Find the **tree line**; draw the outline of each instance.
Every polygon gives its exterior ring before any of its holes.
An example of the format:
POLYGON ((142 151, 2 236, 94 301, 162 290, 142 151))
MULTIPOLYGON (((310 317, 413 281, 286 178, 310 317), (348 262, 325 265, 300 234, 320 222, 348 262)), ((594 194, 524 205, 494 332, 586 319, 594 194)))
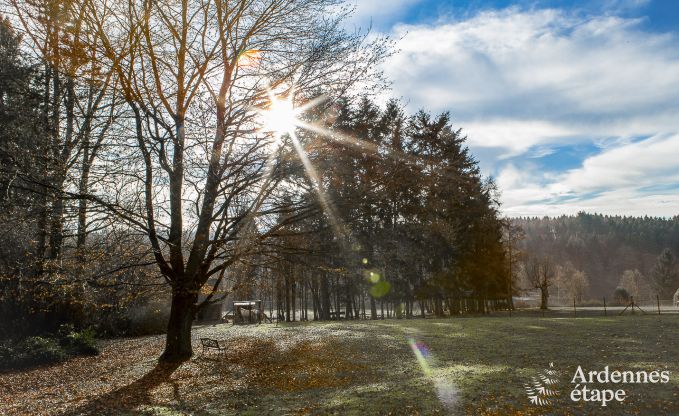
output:
POLYGON ((503 231, 505 224, 499 214, 498 193, 492 180, 483 178, 477 163, 469 152, 462 131, 453 127, 448 113, 434 115, 421 111, 408 116, 397 101, 390 101, 382 109, 366 97, 354 101, 342 100, 334 106, 332 120, 326 120, 331 142, 312 131, 300 132, 318 176, 315 184, 301 165, 297 185, 303 194, 318 205, 317 214, 284 228, 276 246, 266 254, 271 273, 267 275, 279 318, 294 321, 296 309, 313 311, 313 319, 403 317, 481 312, 509 307, 511 303, 511 285, 503 231))
POLYGON ((526 274, 529 278, 528 286, 545 289, 555 302, 566 302, 608 299, 633 296, 637 299, 649 300, 658 297, 663 300, 671 299, 679 287, 679 265, 675 257, 679 250, 679 218, 611 216, 596 214, 580 213, 574 216, 563 216, 552 218, 518 218, 511 221, 522 229, 525 235, 522 244, 526 274))

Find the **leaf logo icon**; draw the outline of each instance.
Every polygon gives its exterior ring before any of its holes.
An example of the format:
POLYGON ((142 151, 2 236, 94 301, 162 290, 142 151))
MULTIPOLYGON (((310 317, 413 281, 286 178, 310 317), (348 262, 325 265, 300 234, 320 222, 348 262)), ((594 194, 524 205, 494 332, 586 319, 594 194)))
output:
POLYGON ((531 384, 524 384, 524 388, 528 397, 529 401, 532 405, 543 406, 551 405, 554 399, 561 393, 552 387, 559 383, 559 372, 554 369, 554 364, 550 362, 550 368, 538 373, 536 377, 531 377, 531 384))

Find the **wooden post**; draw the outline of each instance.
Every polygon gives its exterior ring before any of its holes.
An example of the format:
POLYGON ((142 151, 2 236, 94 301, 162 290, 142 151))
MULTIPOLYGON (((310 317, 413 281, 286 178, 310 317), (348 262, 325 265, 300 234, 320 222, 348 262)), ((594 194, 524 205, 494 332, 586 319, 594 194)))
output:
POLYGON ((631 295, 630 300, 631 312, 633 316, 635 313, 635 309, 634 311, 635 306, 634 297, 632 296, 631 295))
POLYGON ((603 296, 603 300, 604 310, 605 316, 607 316, 606 299, 605 296, 604 298, 603 296))
POLYGON ((657 303, 658 315, 662 314, 661 313, 660 308, 659 295, 656 295, 657 303))
POLYGON ((575 317, 577 317, 576 305, 576 301, 574 296, 573 301, 574 318, 575 317))

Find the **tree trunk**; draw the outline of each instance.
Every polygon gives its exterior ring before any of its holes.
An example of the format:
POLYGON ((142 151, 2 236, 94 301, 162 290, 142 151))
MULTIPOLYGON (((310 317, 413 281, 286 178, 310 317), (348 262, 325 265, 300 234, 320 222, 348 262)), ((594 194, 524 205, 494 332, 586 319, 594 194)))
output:
POLYGON ((323 320, 330 320, 330 295, 328 277, 326 273, 323 273, 320 277, 320 312, 321 310, 320 317, 323 320))
POLYGON ((291 321, 296 322, 297 302, 297 290, 296 279, 294 273, 294 268, 292 268, 292 272, 290 288, 290 292, 291 296, 290 303, 292 315, 291 321))
MULTIPOLYGON (((62 147, 54 149, 55 156, 58 156, 57 165, 58 174, 53 185, 56 191, 55 199, 52 212, 50 235, 50 258, 54 260, 61 258, 61 254, 63 249, 64 231, 64 203, 61 193, 63 191, 68 169, 67 165, 70 158, 73 144, 73 139, 75 118, 74 114, 75 104, 75 84, 72 77, 67 77, 66 84, 66 98, 65 107, 66 113, 66 129, 62 147)), ((53 144, 57 145, 58 141, 53 144)))
POLYGON ((352 296, 351 285, 352 283, 349 278, 346 279, 345 290, 345 316, 346 320, 353 319, 353 313, 352 296))
POLYGON ((318 275, 314 274, 311 277, 311 282, 312 286, 311 289, 314 321, 321 319, 322 313, 319 291, 318 275))
POLYGON ((540 288, 541 292, 541 304, 540 309, 544 310, 548 309, 548 296, 549 296, 547 287, 542 287, 540 288))
POLYGON ((352 297, 352 302, 354 306, 354 318, 356 319, 360 319, 360 313, 361 307, 360 302, 360 298, 357 294, 356 297, 352 297))
POLYGON ((291 321, 291 306, 290 301, 291 303, 290 289, 291 291, 290 285, 290 281, 289 270, 286 270, 285 283, 285 319, 286 323, 291 321))
MULTIPOLYGON (((89 140, 89 134, 85 134, 83 138, 83 146, 82 171, 79 183, 79 193, 84 196, 89 190, 90 157, 89 140)), ((87 215, 88 203, 87 199, 83 198, 79 200, 78 207, 78 215, 77 238, 76 247, 80 249, 83 248, 86 242, 87 234, 87 215)))
POLYGON ((163 362, 173 362, 184 361, 190 358, 193 354, 191 342, 191 328, 195 313, 195 303, 197 299, 197 295, 179 291, 173 290, 170 315, 167 332, 165 349, 159 360, 163 362))
MULTIPOLYGON (((58 260, 61 256, 63 245, 63 229, 64 221, 63 217, 64 213, 64 208, 63 199, 57 194, 55 198, 51 214, 50 235, 49 241, 50 251, 49 258, 52 260, 58 260)), ((58 189, 63 189, 61 185, 58 189)))
POLYGON ((443 315, 443 309, 441 299, 437 297, 437 298, 434 299, 435 311, 436 318, 437 317, 442 317, 443 315))
POLYGON ((46 192, 42 192, 38 197, 39 205, 38 229, 37 231, 38 235, 37 240, 36 256, 38 263, 37 274, 41 274, 44 268, 44 261, 46 257, 47 249, 47 241, 49 221, 49 203, 47 197, 46 192))
POLYGON ((371 319, 376 320, 377 318, 377 307, 375 299, 372 295, 369 295, 370 300, 371 318, 371 319))

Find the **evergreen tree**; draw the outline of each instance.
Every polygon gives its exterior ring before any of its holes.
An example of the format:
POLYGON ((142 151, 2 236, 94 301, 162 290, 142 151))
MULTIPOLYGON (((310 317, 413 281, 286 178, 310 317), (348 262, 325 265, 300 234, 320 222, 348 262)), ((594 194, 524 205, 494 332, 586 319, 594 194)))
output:
POLYGON ((665 248, 658 257, 652 271, 651 275, 656 292, 661 298, 666 299, 672 298, 675 292, 679 287, 679 271, 676 257, 669 248, 665 248))

